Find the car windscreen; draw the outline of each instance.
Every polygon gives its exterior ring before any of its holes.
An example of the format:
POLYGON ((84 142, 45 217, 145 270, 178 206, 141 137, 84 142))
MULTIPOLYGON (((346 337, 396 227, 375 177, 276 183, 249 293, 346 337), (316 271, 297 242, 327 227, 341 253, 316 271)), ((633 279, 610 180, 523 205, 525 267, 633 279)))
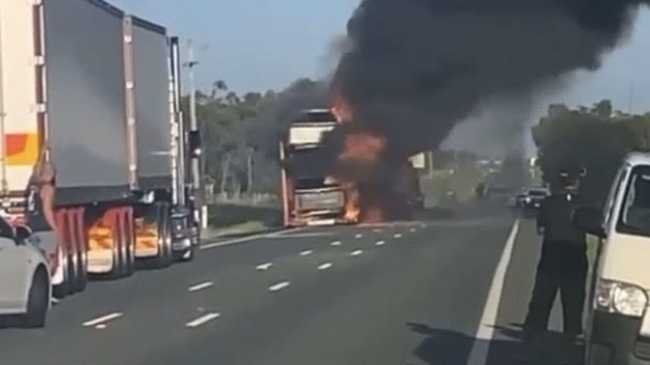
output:
POLYGON ((619 232, 650 237, 650 166, 643 166, 634 168, 628 181, 617 229, 619 232))
POLYGON ((540 190, 531 190, 529 193, 530 196, 539 197, 543 197, 548 195, 546 191, 540 190))

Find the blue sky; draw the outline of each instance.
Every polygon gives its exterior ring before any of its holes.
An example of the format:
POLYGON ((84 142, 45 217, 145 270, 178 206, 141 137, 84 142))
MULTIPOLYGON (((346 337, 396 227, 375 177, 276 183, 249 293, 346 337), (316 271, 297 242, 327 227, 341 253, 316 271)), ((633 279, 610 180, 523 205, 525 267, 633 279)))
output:
MULTIPOLYGON (((170 30, 186 39, 193 38, 198 56, 202 63, 198 73, 199 85, 205 88, 218 79, 224 79, 231 88, 239 92, 252 90, 263 91, 271 88, 281 89, 300 76, 319 77, 327 74, 335 64, 330 49, 335 39, 345 33, 345 24, 360 0, 217 0, 112 0, 111 2, 129 12, 166 25, 170 30)), ((603 66, 599 71, 591 73, 579 73, 570 78, 566 88, 547 93, 538 99, 538 114, 548 103, 562 101, 572 104, 588 104, 603 98, 612 98, 616 107, 637 112, 650 110, 650 73, 647 66, 650 62, 650 11, 646 9, 641 14, 627 44, 604 57, 603 66)))
POLYGON ((280 90, 299 77, 317 77, 327 74, 333 66, 332 54, 329 50, 336 37, 344 34, 347 21, 360 0, 136 0, 107 0, 128 12, 165 25, 173 32, 186 39, 193 39, 198 57, 202 63, 197 76, 200 86, 207 87, 215 80, 223 79, 235 91, 264 91, 271 88, 280 90))
MULTIPOLYGON (((213 81, 223 79, 236 92, 280 90, 299 77, 323 77, 335 67, 337 61, 331 48, 335 40, 345 34, 345 25, 360 0, 186 0, 108 0, 126 11, 167 26, 171 31, 185 39, 193 39, 201 64, 197 76, 200 88, 209 88, 213 81)), ((613 100, 615 108, 638 113, 650 111, 650 10, 644 9, 640 14, 627 40, 622 46, 603 57, 602 67, 596 72, 578 72, 567 76, 565 87, 539 93, 533 102, 527 124, 535 125, 551 103, 562 102, 571 105, 590 105, 596 101, 607 98, 613 100)), ((462 147, 487 145, 491 149, 502 144, 484 136, 495 131, 493 123, 487 123, 478 115, 459 126, 448 143, 462 147)), ((532 149, 532 143, 529 139, 526 144, 532 149)), ((484 118, 495 119, 489 115, 484 118)))

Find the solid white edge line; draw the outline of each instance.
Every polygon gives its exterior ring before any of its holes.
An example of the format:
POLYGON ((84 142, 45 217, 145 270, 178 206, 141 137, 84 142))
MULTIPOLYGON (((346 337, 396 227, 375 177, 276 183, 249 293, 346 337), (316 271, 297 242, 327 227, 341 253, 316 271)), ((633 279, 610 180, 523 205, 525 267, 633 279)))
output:
POLYGON ((298 232, 305 230, 305 228, 296 228, 294 229, 285 230, 273 233, 267 233, 249 236, 236 239, 215 242, 201 245, 199 249, 204 250, 240 243, 252 241, 260 239, 281 237, 286 234, 298 232))
POLYGON ((106 315, 87 321, 82 324, 85 327, 92 327, 96 325, 105 323, 123 316, 123 313, 117 312, 106 315))
POLYGON ((495 330, 494 326, 496 322, 506 274, 511 260, 515 241, 518 234, 520 221, 516 220, 513 226, 494 274, 484 309, 470 354, 467 365, 485 365, 488 359, 490 346, 490 341, 493 339, 495 330))
POLYGON ((210 287, 211 287, 215 284, 212 282, 205 282, 203 283, 197 284, 188 288, 189 293, 190 292, 194 292, 209 288, 210 287))
POLYGON ((318 270, 322 271, 325 270, 329 269, 334 265, 331 263, 325 263, 318 266, 318 270))
POLYGON ((220 317, 220 314, 215 312, 216 313, 209 313, 198 318, 187 323, 186 322, 186 327, 191 328, 195 328, 220 317))
POLYGON ((274 292, 279 291, 290 286, 290 282, 286 281, 285 282, 281 282, 276 284, 269 287, 269 291, 274 292))

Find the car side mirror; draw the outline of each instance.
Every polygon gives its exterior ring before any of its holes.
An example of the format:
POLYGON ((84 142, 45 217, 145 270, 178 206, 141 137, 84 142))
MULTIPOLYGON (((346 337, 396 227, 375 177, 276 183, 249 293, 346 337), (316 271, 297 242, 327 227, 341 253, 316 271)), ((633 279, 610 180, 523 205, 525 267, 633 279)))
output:
POLYGON ((202 143, 201 136, 199 131, 190 131, 188 134, 188 139, 189 151, 192 158, 197 158, 201 156, 202 154, 202 143))
POLYGON ((20 225, 15 228, 15 238, 18 243, 22 243, 24 242, 32 236, 32 231, 28 226, 20 225))
POLYGON ((573 216, 572 220, 575 227, 588 233, 598 237, 603 238, 607 235, 603 227, 603 216, 601 210, 593 207, 580 207, 575 210, 573 216))

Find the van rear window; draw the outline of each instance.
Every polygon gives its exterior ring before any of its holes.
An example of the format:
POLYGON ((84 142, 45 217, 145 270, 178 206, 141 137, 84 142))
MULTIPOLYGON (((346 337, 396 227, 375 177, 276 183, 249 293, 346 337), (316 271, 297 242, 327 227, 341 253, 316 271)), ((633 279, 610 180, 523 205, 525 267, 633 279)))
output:
POLYGON ((635 167, 628 181, 619 221, 618 224, 618 231, 624 233, 647 236, 650 237, 650 166, 635 167))

